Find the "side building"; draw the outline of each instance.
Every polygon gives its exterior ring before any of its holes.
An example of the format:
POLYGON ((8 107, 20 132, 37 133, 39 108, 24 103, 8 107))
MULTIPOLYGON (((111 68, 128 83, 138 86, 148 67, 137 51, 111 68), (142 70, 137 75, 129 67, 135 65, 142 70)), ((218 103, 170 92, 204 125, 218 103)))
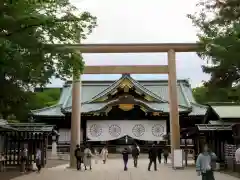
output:
MULTIPOLYGON (((128 74, 124 74, 121 78, 115 81, 82 81, 81 94, 81 143, 89 142, 94 146, 101 146, 107 143, 109 147, 115 147, 110 151, 114 152, 120 147, 132 144, 135 140, 142 148, 147 147, 155 141, 163 145, 165 144, 169 145, 170 128, 169 107, 168 81, 164 80, 150 80, 138 81, 134 79, 128 74)), ((59 102, 53 106, 31 111, 32 115, 36 122, 48 123, 56 126, 59 130, 59 144, 69 144, 70 140, 71 117, 72 107, 72 89, 71 82, 64 84, 59 102)), ((208 107, 196 103, 188 80, 179 80, 177 83, 179 110, 179 119, 181 130, 182 138, 181 142, 186 142, 184 138, 190 138, 187 142, 189 147, 196 148, 196 141, 185 135, 186 129, 195 128, 195 124, 202 124, 208 107)))

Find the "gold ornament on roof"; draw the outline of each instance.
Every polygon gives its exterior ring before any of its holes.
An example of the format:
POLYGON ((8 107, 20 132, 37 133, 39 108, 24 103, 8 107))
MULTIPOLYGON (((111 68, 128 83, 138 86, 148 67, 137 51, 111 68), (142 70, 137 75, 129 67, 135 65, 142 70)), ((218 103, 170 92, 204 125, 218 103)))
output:
POLYGON ((133 87, 133 84, 128 80, 126 79, 122 81, 120 85, 121 88, 125 88, 123 87, 127 86, 130 88, 133 87))
POLYGON ((125 111, 128 111, 133 109, 134 108, 134 104, 119 104, 119 108, 125 111))
POLYGON ((153 114, 152 112, 153 116, 159 116, 160 114, 160 112, 153 112, 153 114))

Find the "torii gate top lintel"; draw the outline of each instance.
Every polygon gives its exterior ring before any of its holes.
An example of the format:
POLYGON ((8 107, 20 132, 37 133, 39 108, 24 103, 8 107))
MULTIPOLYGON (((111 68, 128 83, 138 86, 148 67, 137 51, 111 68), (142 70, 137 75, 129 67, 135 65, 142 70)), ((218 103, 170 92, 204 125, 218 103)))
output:
POLYGON ((151 53, 164 52, 168 52, 169 50, 173 50, 176 52, 196 52, 198 45, 197 43, 143 43, 129 43, 127 44, 73 44, 58 45, 60 46, 64 46, 65 48, 69 48, 78 50, 82 53, 147 53, 147 52, 151 53))

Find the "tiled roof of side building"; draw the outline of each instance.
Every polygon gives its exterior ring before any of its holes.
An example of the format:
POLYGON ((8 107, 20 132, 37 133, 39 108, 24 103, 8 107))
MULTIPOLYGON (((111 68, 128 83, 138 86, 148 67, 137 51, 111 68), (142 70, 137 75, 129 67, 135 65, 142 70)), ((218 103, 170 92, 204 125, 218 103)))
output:
POLYGON ((211 103, 209 104, 210 106, 215 112, 219 117, 220 119, 233 118, 240 118, 240 105, 239 103, 235 103, 228 102, 224 103, 211 103))

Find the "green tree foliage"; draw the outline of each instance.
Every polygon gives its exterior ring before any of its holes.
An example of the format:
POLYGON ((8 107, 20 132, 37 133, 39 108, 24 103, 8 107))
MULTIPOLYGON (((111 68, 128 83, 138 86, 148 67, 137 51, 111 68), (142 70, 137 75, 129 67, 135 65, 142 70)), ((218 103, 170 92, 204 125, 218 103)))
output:
POLYGON ((87 12, 80 13, 77 8, 70 4, 69 0, 53 0, 45 1, 17 0, 2 0, 0 3, 0 82, 1 86, 0 97, 0 115, 4 118, 13 114, 17 116, 26 110, 32 98, 32 93, 28 91, 37 85, 43 86, 50 81, 48 80, 53 76, 63 79, 71 76, 73 72, 74 68, 83 71, 84 65, 81 54, 79 54, 72 49, 61 48, 53 44, 74 44, 79 43, 80 39, 85 39, 96 25, 96 18, 92 16, 87 12))
MULTIPOLYGON (((192 21, 199 31, 198 35, 200 46, 198 54, 201 58, 205 60, 205 64, 203 67, 203 71, 211 75, 211 77, 209 81, 204 84, 208 89, 209 93, 210 91, 213 96, 215 93, 222 92, 218 94, 227 95, 235 93, 233 88, 232 90, 232 85, 240 80, 240 70, 239 72, 240 64, 240 0, 201 0, 197 6, 199 11, 194 14, 188 16, 192 21)), ((224 98, 227 99, 228 95, 224 98)), ((240 99, 238 96, 237 100, 240 99)))
POLYGON ((40 92, 36 92, 32 94, 32 97, 29 105, 31 106, 31 110, 35 109, 39 109, 50 106, 54 105, 58 103, 60 97, 61 89, 59 88, 48 88, 40 92))
POLYGON ((218 88, 215 90, 209 90, 209 87, 205 86, 200 86, 202 87, 197 87, 193 89, 193 95, 196 101, 200 104, 207 104, 213 102, 240 102, 240 97, 239 99, 240 93, 240 89, 238 88, 228 88, 230 89, 222 88, 218 88))

